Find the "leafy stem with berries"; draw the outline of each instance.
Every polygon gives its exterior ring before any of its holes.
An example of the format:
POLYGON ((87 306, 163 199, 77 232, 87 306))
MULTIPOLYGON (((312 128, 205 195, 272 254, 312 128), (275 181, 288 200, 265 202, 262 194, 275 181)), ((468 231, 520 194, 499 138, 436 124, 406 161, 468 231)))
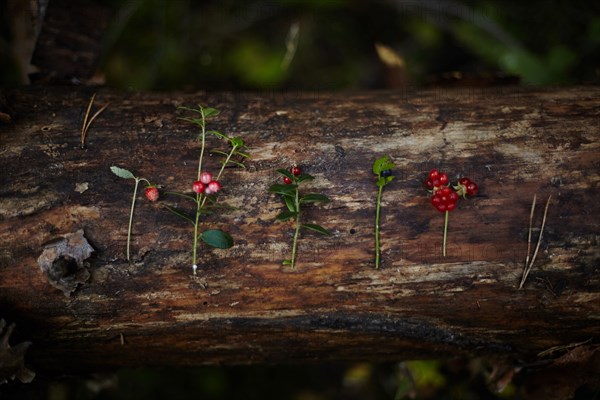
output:
POLYGON ((126 169, 115 166, 111 166, 110 168, 113 173, 119 177, 125 179, 135 179, 135 184, 132 199, 128 228, 127 239, 127 248, 126 253, 128 262, 130 259, 130 247, 131 237, 133 218, 135 207, 138 188, 140 182, 146 182, 147 185, 145 191, 145 195, 147 199, 153 202, 158 200, 159 194, 157 187, 153 186, 147 179, 135 176, 133 173, 126 169))
POLYGON ((243 139, 236 137, 230 137, 215 130, 206 131, 206 119, 218 115, 219 111, 215 108, 203 107, 199 105, 198 108, 181 107, 182 110, 190 111, 200 116, 180 118, 201 128, 201 132, 198 138, 201 144, 200 154, 198 160, 197 179, 192 185, 193 195, 175 192, 168 193, 192 200, 196 204, 195 215, 191 216, 171 206, 165 206, 173 213, 191 222, 194 226, 192 272, 196 276, 198 252, 198 238, 213 247, 224 249, 233 247, 233 239, 229 234, 219 229, 209 229, 199 234, 199 227, 202 216, 210 215, 217 209, 225 209, 216 204, 216 195, 222 188, 220 180, 226 167, 231 164, 237 166, 244 167, 243 162, 235 161, 232 157, 238 157, 242 160, 249 157, 247 153, 241 151, 246 147, 243 139), (212 173, 203 170, 203 161, 205 150, 207 133, 228 142, 230 149, 226 152, 214 149, 212 153, 224 155, 225 159, 221 162, 221 167, 215 178, 212 173))
POLYGON ((277 215, 276 219, 282 221, 293 220, 295 229, 293 240, 291 258, 283 261, 283 265, 290 265, 292 269, 295 269, 295 263, 297 255, 297 245, 300 229, 303 228, 314 231, 325 236, 331 236, 332 234, 329 230, 317 224, 303 223, 300 222, 301 214, 301 205, 309 203, 323 203, 331 201, 327 196, 320 194, 313 193, 300 196, 299 188, 300 184, 304 182, 314 180, 313 176, 302 172, 301 168, 297 166, 293 166, 289 170, 283 169, 278 169, 277 172, 283 176, 283 184, 273 184, 269 189, 270 193, 275 193, 281 195, 287 207, 288 211, 284 211, 277 215))
POLYGON ((375 160, 372 169, 377 178, 376 184, 378 188, 378 192, 376 208, 375 233, 376 260, 376 269, 378 269, 380 264, 380 242, 379 227, 380 223, 381 201, 384 187, 393 180, 392 169, 396 165, 391 161, 387 155, 375 160))
POLYGON ((443 244, 443 256, 446 256, 447 231, 449 218, 449 213, 454 210, 460 197, 467 198, 467 196, 475 196, 478 191, 478 185, 465 177, 459 179, 457 185, 448 187, 449 181, 447 174, 440 172, 436 168, 429 172, 427 179, 423 182, 432 195, 431 200, 431 204, 440 212, 445 213, 443 244))

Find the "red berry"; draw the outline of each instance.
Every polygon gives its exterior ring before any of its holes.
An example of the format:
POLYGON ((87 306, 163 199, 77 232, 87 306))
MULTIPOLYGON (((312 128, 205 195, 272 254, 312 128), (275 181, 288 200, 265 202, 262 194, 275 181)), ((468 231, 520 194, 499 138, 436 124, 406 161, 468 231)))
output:
POLYGON ((439 176, 439 181, 440 185, 446 185, 448 182, 448 178, 447 174, 443 173, 442 172, 439 176))
POLYGON ((145 195, 148 200, 152 202, 157 201, 159 197, 159 192, 157 188, 155 187, 149 187, 145 189, 145 195))
POLYGON ((476 183, 472 182, 471 182, 466 186, 467 194, 470 196, 474 196, 477 194, 478 190, 478 186, 476 183))
POLYGON ((295 176, 300 176, 302 172, 300 167, 293 165, 295 166, 291 167, 290 172, 295 176))
POLYGON ((459 197, 457 193, 453 190, 448 187, 444 186, 437 190, 434 194, 431 199, 431 203, 437 210, 441 212, 452 211, 456 208, 456 204, 459 197))
POLYGON ((200 176, 200 182, 201 182, 206 185, 208 185, 213 179, 213 175, 209 172, 202 172, 200 176))
POLYGON ((448 202, 454 204, 458 201, 459 197, 457 193, 453 191, 448 195, 448 202))
POLYGON ((459 184, 466 186, 470 183, 471 183, 470 179, 465 177, 459 179, 459 184))
POLYGON ((210 194, 217 193, 221 188, 221 184, 217 181, 214 180, 210 181, 206 188, 205 192, 206 194, 210 194))
POLYGON ((199 194, 204 193, 206 188, 205 184, 201 181, 195 181, 193 185, 193 190, 194 192, 199 194))
POLYGON ((434 190, 448 184, 448 176, 444 173, 440 173, 436 168, 430 171, 427 179, 424 182, 425 186, 430 190, 434 190))
POLYGON ((459 192, 460 195, 464 196, 468 195, 470 196, 474 196, 477 194, 478 190, 478 185, 470 180, 469 178, 464 177, 459 179, 459 185, 454 188, 459 192))
POLYGON ((290 177, 284 176, 283 179, 284 183, 287 184, 292 184, 292 179, 288 178, 290 177))

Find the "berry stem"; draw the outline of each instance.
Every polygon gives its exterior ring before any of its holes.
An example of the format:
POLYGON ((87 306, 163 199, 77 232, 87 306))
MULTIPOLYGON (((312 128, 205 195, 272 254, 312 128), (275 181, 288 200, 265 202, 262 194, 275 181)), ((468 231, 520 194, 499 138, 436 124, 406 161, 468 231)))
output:
POLYGON ((446 245, 447 235, 447 231, 449 216, 449 211, 445 211, 444 233, 443 240, 443 255, 445 258, 446 254, 446 245))
POLYGON ((379 267, 380 261, 380 248, 379 229, 380 217, 381 201, 383 189, 383 184, 379 188, 377 201, 376 214, 375 229, 376 251, 376 269, 380 268, 379 267))
POLYGON ((130 261, 130 247, 131 237, 133 218, 134 213, 137 194, 138 187, 140 181, 144 181, 150 184, 150 182, 143 178, 134 177, 135 182, 134 191, 132 199, 129 222, 128 227, 127 244, 127 248, 126 252, 127 256, 127 260, 130 261))
MULTIPOLYGON (((201 214, 201 210, 207 197, 201 202, 202 195, 198 192, 195 199, 197 206, 196 215, 194 225, 194 233, 193 256, 193 275, 196 275, 197 266, 196 262, 197 258, 198 230, 199 220, 201 214)), ((202 169, 202 165, 203 157, 205 146, 205 138, 206 134, 205 125, 205 117, 204 110, 202 106, 200 106, 201 122, 201 150, 199 158, 198 167, 197 180, 200 180, 202 169)))
POLYGON ((297 247, 297 243, 300 227, 300 210, 299 195, 299 191, 300 190, 296 189, 295 194, 295 206, 297 213, 295 220, 295 232, 293 240, 292 252, 291 259, 291 267, 293 271, 295 268, 295 262, 297 247))
MULTIPOLYGON (((205 203, 200 201, 201 194, 197 194, 197 198, 196 200, 197 204, 197 208, 196 215, 194 223, 194 233, 193 256, 193 274, 196 275, 197 263, 196 264, 197 256, 198 231, 199 224, 199 220, 201 213, 202 205, 205 203)), ((207 198, 205 196, 204 200, 207 198)))
MULTIPOLYGON (((203 156, 205 147, 205 138, 206 134, 205 127, 205 116, 203 107, 200 106, 200 112, 202 120, 200 125, 201 127, 201 150, 199 158, 198 167, 198 173, 197 180, 200 180, 201 171, 202 167, 203 156)), ((200 198, 198 194, 197 199, 200 198)))
POLYGON ((222 164, 221 168, 215 180, 218 181, 219 181, 224 169, 229 162, 230 159, 235 152, 238 147, 235 143, 234 145, 233 143, 231 151, 228 154, 225 160, 222 164))

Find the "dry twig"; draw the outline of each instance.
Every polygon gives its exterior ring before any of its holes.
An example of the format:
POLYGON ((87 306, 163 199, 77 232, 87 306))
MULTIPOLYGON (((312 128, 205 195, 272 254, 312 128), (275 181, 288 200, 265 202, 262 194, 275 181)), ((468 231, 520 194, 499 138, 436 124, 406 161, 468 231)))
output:
POLYGON ((85 145, 85 137, 89 128, 94 120, 107 108, 110 103, 106 104, 97 111, 94 114, 88 122, 88 118, 95 98, 96 93, 94 93, 91 98, 84 118, 81 135, 81 148, 83 149, 85 145))
POLYGON ((536 199, 536 195, 534 195, 530 216, 529 232, 528 237, 528 247, 524 270, 520 284, 518 289, 522 289, 525 282, 532 268, 538 253, 541 243, 549 206, 551 198, 551 196, 548 197, 545 207, 539 236, 537 242, 535 250, 530 262, 529 257, 531 249, 532 224, 535 207, 536 199))

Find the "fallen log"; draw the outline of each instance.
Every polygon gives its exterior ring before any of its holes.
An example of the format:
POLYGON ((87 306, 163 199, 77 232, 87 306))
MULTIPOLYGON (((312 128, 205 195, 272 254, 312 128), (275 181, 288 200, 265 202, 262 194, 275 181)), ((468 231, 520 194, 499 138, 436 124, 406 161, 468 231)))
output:
MULTIPOLYGON (((33 343, 26 356, 28 367, 39 373, 83 372, 126 366, 267 363, 366 359, 376 361, 454 356, 495 355, 535 361, 543 350, 578 343, 595 346, 600 332, 599 226, 600 92, 597 88, 524 89, 490 88, 413 92, 319 93, 128 93, 98 89, 89 117, 104 104, 111 103, 90 125, 82 144, 81 132, 93 88, 51 88, 5 90, 2 110, 7 116, 0 124, 0 318, 17 323, 18 338, 33 343), (190 193, 197 169, 199 128, 180 119, 185 113, 177 108, 199 104, 218 108, 222 113, 208 122, 208 128, 245 139, 251 158, 244 168, 227 169, 218 201, 236 208, 226 214, 208 216, 202 226, 225 229, 235 241, 227 251, 200 246, 198 275, 191 274, 193 226, 164 209, 166 204, 186 203, 166 194, 167 190, 190 193), (281 178, 274 171, 296 164, 315 177, 309 188, 330 197, 328 205, 305 208, 307 222, 319 222, 333 233, 332 238, 301 232, 296 269, 281 264, 290 253, 293 227, 274 219, 286 207, 279 197, 266 189, 281 178), (444 215, 434 210, 422 182, 433 167, 448 172, 452 182, 465 175, 480 184, 478 196, 460 203, 449 219, 447 256, 441 256, 444 215), (134 182, 117 178, 109 168, 115 164, 162 186, 160 200, 150 204, 139 191, 132 229, 131 261, 126 260, 127 229, 134 182), (381 267, 376 270, 374 225, 377 188, 371 168, 374 160, 387 154, 395 163, 394 180, 384 188, 381 216, 381 267), (532 234, 530 256, 539 238, 543 204, 551 196, 538 255, 523 288, 519 289, 532 234), (530 230, 530 213, 534 195, 539 199, 530 230)), ((219 168, 216 155, 206 161, 208 168, 219 168)), ((222 145, 211 137, 209 147, 222 145)))

